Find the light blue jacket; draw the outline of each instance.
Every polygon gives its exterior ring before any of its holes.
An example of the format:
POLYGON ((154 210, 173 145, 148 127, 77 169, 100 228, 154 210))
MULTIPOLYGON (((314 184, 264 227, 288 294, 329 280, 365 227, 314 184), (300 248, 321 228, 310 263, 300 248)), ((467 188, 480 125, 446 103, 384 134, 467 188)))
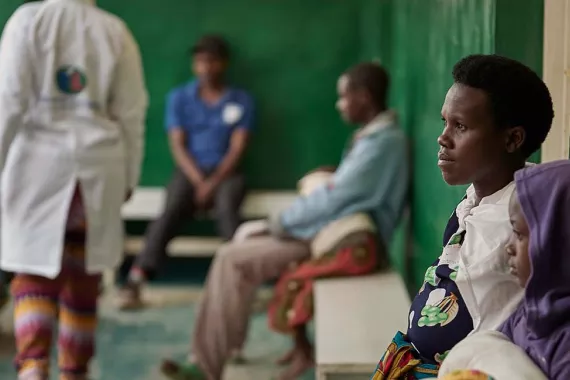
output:
POLYGON ((409 169, 406 137, 398 125, 394 113, 388 111, 381 114, 371 123, 357 132, 352 148, 347 150, 333 178, 332 185, 319 187, 308 196, 298 197, 295 202, 278 216, 277 222, 287 235, 299 239, 308 240, 314 237, 324 226, 337 219, 354 213, 365 212, 371 216, 376 225, 383 243, 389 244, 394 230, 398 223, 405 205, 408 186, 409 169))

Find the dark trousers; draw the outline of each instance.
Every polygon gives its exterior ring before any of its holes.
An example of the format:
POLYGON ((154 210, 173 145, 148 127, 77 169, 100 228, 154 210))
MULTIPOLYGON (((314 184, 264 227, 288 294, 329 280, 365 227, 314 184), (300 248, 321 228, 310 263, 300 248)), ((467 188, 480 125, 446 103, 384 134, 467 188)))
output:
MULTIPOLYGON (((167 188, 166 203, 162 215, 148 226, 145 236, 145 247, 136 259, 134 266, 142 270, 149 276, 153 276, 163 263, 166 256, 166 248, 169 242, 174 238, 183 222, 192 218, 197 210, 194 201, 194 187, 184 174, 178 169, 167 188)), ((245 195, 245 182, 242 174, 236 173, 224 180, 219 186, 214 196, 214 213, 218 229, 218 234, 225 240, 230 240, 240 223, 240 207, 245 195)))

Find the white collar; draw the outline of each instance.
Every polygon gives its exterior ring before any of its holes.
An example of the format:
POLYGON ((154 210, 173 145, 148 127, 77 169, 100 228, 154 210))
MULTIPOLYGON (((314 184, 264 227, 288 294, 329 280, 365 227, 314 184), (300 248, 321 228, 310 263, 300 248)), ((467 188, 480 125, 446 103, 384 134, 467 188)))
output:
MULTIPOLYGON (((495 204, 508 203, 510 199, 510 189, 515 181, 511 181, 510 183, 501 189, 492 194, 482 198, 479 203, 479 205, 488 204, 495 204)), ((470 203, 472 206, 470 207, 475 207, 476 199, 476 195, 475 190, 473 185, 470 185, 467 190, 466 193, 467 198, 465 199, 466 203, 470 203)))
POLYGON ((395 110, 388 110, 380 113, 370 122, 365 126, 359 129, 356 133, 356 138, 367 136, 376 132, 384 129, 395 124, 397 117, 395 110))
MULTIPOLYGON (((507 206, 509 202, 515 186, 514 180, 513 180, 503 188, 488 196, 482 198, 478 204, 476 204, 476 193, 473 185, 470 185, 466 191, 466 198, 460 202, 460 203, 456 208, 456 213, 461 224, 466 216, 471 213, 471 210, 479 206, 492 205, 500 205, 507 206)), ((526 162, 525 167, 532 166, 536 164, 526 162)))
MULTIPOLYGON (((500 190, 486 197, 482 198, 479 204, 497 204, 504 203, 508 204, 510 200, 511 191, 510 190, 511 185, 514 183, 514 179, 506 186, 500 190)), ((468 188, 466 192, 467 200, 472 203, 475 203, 476 197, 474 186, 471 184, 468 188)), ((530 162, 526 162, 524 167, 530 167, 536 165, 530 162)))

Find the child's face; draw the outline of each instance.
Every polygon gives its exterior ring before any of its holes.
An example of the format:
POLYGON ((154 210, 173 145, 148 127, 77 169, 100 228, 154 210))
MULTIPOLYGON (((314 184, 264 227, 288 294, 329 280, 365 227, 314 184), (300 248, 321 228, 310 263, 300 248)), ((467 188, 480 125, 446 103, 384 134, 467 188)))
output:
POLYGON ((521 208, 516 190, 511 197, 509 205, 510 222, 512 227, 512 232, 511 237, 506 247, 509 257, 509 264, 511 273, 517 277, 521 286, 525 287, 530 276, 531 270, 531 266, 529 254, 529 228, 521 208))

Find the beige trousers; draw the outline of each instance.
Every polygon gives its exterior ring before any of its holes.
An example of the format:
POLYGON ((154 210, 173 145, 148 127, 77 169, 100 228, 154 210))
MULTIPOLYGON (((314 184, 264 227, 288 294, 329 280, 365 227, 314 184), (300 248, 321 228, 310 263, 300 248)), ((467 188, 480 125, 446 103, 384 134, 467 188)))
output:
POLYGON ((218 250, 209 272, 203 296, 200 303, 192 343, 192 353, 209 380, 217 380, 221 379, 225 364, 234 349, 242 346, 246 337, 251 308, 255 297, 257 288, 265 282, 278 277, 293 263, 311 257, 308 243, 294 240, 282 240, 269 236, 251 237, 244 241, 227 243, 218 250))

